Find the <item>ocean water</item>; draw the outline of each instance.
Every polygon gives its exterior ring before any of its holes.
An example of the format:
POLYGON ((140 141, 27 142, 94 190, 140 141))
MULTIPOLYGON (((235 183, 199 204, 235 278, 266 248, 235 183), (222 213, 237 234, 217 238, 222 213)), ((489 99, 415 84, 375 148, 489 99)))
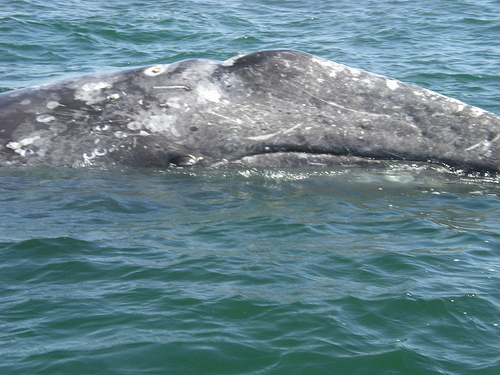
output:
MULTIPOLYGON (((456 175, 438 166, 391 163, 373 167, 338 167, 326 169, 183 169, 177 170, 17 168, 0 170, 0 374, 500 374, 500 189, 498 176, 456 175)), ((0 8, 0 92, 82 74, 194 58, 225 59, 240 53, 276 48, 294 48, 352 66, 413 83, 500 114, 500 1, 318 1, 227 1, 53 0, 8 0, 0 8)))

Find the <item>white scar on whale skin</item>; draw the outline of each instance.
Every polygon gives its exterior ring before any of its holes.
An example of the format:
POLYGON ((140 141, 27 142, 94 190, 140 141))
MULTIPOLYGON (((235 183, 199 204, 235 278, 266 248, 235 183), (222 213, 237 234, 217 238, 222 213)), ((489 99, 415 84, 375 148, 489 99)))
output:
POLYGON ((267 140, 278 135, 283 134, 287 134, 291 132, 301 126, 301 124, 298 124, 290 128, 282 130, 278 130, 277 132, 256 136, 246 137, 246 139, 257 141, 260 141, 267 140))
POLYGON ((491 153, 490 148, 494 142, 495 142, 500 139, 500 134, 498 134, 495 138, 490 141, 486 140, 482 141, 471 146, 465 149, 464 151, 470 151, 477 148, 481 146, 483 146, 483 151, 487 153, 491 153))
POLYGON ((170 86, 155 86, 152 88, 157 89, 180 89, 189 90, 191 89, 187 86, 183 85, 172 85, 170 86))

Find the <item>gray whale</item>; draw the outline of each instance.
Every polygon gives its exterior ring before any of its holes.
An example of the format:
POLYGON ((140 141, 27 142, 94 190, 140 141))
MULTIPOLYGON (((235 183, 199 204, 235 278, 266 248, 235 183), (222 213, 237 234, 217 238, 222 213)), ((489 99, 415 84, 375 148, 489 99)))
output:
POLYGON ((422 88, 361 70, 355 69, 295 50, 271 50, 234 57, 224 62, 196 59, 123 71, 117 73, 89 75, 31 88, 16 90, 0 94, 0 166, 45 165, 60 166, 125 165, 158 167, 239 163, 250 166, 327 165, 358 162, 365 160, 400 160, 439 163, 467 171, 500 171, 500 117, 456 100, 422 88))

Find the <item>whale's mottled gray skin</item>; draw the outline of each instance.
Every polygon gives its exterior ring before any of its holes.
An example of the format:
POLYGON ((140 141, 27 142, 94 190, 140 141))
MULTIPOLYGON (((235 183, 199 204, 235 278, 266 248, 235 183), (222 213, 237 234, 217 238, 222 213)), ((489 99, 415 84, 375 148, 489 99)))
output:
POLYGON ((483 110, 421 88, 293 50, 278 50, 259 52, 235 57, 222 63, 199 59, 108 74, 84 76, 38 87, 7 92, 0 95, 0 166, 36 165, 71 166, 114 164, 138 166, 201 165, 237 162, 253 166, 329 165, 346 161, 355 162, 367 159, 392 159, 441 163, 465 170, 500 171, 500 118, 483 110))

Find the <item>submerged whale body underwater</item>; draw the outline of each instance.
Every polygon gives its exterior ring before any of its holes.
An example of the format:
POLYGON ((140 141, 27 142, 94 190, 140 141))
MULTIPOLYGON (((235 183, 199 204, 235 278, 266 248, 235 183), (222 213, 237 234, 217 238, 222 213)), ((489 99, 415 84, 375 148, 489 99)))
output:
POLYGON ((0 93, 0 166, 60 166, 124 165, 144 167, 151 166, 158 167, 241 163, 248 166, 275 167, 353 163, 369 160, 398 160, 437 163, 468 171, 500 172, 500 117, 478 108, 422 88, 361 70, 355 69, 295 50, 272 50, 237 56, 223 62, 195 59, 107 74, 88 75, 36 87, 0 93))

